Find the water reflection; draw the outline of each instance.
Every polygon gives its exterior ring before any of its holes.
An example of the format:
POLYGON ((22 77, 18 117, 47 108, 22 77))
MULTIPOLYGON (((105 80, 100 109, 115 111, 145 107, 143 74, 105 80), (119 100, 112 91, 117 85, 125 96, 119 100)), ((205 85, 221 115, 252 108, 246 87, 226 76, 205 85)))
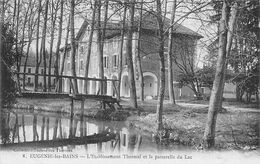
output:
POLYGON ((5 144, 5 147, 10 147, 14 146, 21 147, 29 147, 34 144, 39 147, 43 146, 52 148, 57 147, 61 149, 72 150, 78 150, 88 152, 98 152, 102 153, 107 152, 137 152, 140 148, 142 141, 142 136, 138 132, 123 125, 123 122, 113 122, 97 121, 82 117, 78 118, 73 117, 65 118, 59 115, 51 116, 42 113, 36 114, 12 113, 8 113, 6 117, 2 121, 1 143, 5 144), (90 139, 91 144, 83 144, 85 139, 90 139), (97 136, 97 138, 85 138, 93 135, 97 136), (107 134, 103 136, 100 134, 107 134))

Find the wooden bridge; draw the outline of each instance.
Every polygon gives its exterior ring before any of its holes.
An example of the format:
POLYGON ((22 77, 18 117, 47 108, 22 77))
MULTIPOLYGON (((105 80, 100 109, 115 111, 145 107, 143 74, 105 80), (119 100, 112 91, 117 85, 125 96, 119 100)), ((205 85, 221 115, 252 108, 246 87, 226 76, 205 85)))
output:
MULTIPOLYGON (((118 93, 115 83, 118 80, 112 79, 108 79, 88 78, 83 77, 67 76, 46 75, 30 73, 15 73, 18 75, 23 74, 21 75, 32 76, 48 76, 58 78, 60 81, 65 78, 69 79, 70 83, 70 87, 71 87, 73 92, 67 93, 61 93, 56 90, 52 92, 34 91, 24 91, 22 90, 19 95, 19 96, 27 98, 50 98, 55 99, 70 98, 71 100, 71 113, 73 116, 74 101, 81 101, 81 109, 83 113, 84 111, 84 101, 87 100, 95 100, 101 102, 101 108, 104 109, 108 109, 105 107, 107 107, 114 111, 115 110, 120 110, 121 106, 118 99, 112 96, 108 95, 101 94, 98 90, 97 94, 93 94, 79 93, 75 92, 74 85, 73 87, 72 79, 86 80, 85 81, 85 82, 90 81, 96 81, 103 82, 112 81, 114 93, 117 95, 118 93)), ((59 84, 59 81, 56 82, 56 88, 59 84)))

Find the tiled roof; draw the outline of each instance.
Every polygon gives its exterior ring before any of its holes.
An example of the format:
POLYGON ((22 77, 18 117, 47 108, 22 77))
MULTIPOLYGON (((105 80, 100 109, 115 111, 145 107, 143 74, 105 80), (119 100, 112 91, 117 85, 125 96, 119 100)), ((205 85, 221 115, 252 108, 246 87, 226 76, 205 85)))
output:
MULTIPOLYGON (((157 30, 157 22, 155 16, 151 15, 153 14, 146 13, 143 15, 142 22, 142 29, 150 30, 155 31, 153 30, 157 30)), ((173 27, 174 29, 174 33, 179 34, 188 35, 193 36, 198 38, 202 38, 203 36, 192 30, 180 24, 176 23, 173 27)), ((120 34, 121 24, 122 22, 115 23, 109 22, 107 22, 106 29, 106 37, 112 37, 112 36, 120 34)), ((78 33, 76 38, 79 39, 86 31, 90 21, 86 19, 82 24, 82 25, 78 33)), ((170 19, 166 18, 164 20, 164 30, 166 30, 170 25, 170 19)), ((139 19, 138 17, 135 17, 135 21, 134 24, 135 28, 134 29, 136 30, 138 25, 139 19)), ((101 22, 101 26, 104 26, 104 22, 101 22)))

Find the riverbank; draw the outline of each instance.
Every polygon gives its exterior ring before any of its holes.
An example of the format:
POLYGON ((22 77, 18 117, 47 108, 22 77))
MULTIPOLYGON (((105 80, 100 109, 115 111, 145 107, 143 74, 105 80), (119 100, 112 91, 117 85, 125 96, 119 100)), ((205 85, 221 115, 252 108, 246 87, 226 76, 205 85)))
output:
MULTIPOLYGON (((223 109, 218 115, 216 129, 216 148, 223 150, 232 150, 236 149, 243 150, 255 150, 259 146, 260 116, 260 110, 252 108, 238 108, 233 104, 229 106, 227 102, 223 104, 223 109)), ((185 102, 182 101, 173 106, 166 102, 164 105, 164 112, 163 119, 164 131, 160 132, 161 138, 163 138, 163 144, 171 143, 176 144, 181 144, 189 146, 194 149, 200 149, 202 148, 200 144, 202 139, 207 118, 208 105, 206 103, 202 104, 197 103, 185 102)), ((146 102, 140 103, 140 107, 145 112, 139 117, 132 117, 128 118, 129 123, 134 126, 140 129, 152 132, 152 133, 156 134, 156 101, 150 101, 146 102)))
MULTIPOLYGON (((187 145, 192 149, 201 149, 200 143, 202 138, 207 117, 207 103, 189 102, 182 101, 173 106, 166 102, 165 101, 163 117, 164 130, 159 133, 159 138, 156 139, 162 144, 171 146, 173 144, 187 145)), ((259 144, 259 133, 260 129, 259 124, 260 113, 257 109, 251 108, 238 108, 232 104, 233 106, 228 105, 226 102, 224 105, 225 110, 218 114, 216 130, 216 145, 217 149, 230 150, 238 149, 241 150, 253 150, 257 148, 259 144)), ((129 126, 136 127, 142 131, 146 131, 155 135, 156 133, 156 106, 157 102, 154 100, 149 100, 142 102, 138 102, 141 113, 140 117, 137 114, 137 109, 132 109, 129 105, 129 101, 125 99, 120 102, 124 109, 122 117, 120 112, 116 114, 118 118, 124 117, 128 117, 126 121, 129 126)), ((32 112, 40 112, 38 111, 47 112, 70 113, 70 100, 66 99, 57 100, 49 99, 30 99, 18 98, 16 106, 18 108, 22 107, 32 112)), ((95 117, 100 106, 100 102, 90 101, 86 101, 84 105, 85 107, 84 116, 96 118, 95 117)), ((74 108, 75 115, 81 115, 80 102, 75 104, 75 110, 74 108)))

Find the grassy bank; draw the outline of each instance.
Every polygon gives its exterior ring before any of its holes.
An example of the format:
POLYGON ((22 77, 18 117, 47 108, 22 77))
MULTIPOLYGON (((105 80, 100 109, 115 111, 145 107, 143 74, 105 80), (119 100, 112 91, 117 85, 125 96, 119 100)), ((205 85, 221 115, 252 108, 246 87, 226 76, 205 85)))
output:
MULTIPOLYGON (((216 147, 219 149, 237 149, 252 150, 257 148, 259 144, 259 124, 260 112, 237 112, 234 110, 228 110, 218 114, 216 130, 216 147)), ((164 106, 163 124, 166 132, 162 133, 169 133, 166 135, 171 141, 191 146, 196 149, 201 149, 200 143, 203 136, 205 124, 207 119, 207 115, 208 107, 197 107, 196 105, 187 107, 178 105, 173 106, 166 103, 164 106)), ((129 122, 140 129, 150 131, 156 134, 156 102, 146 102, 140 103, 140 107, 145 112, 139 117, 130 117, 129 122)))

